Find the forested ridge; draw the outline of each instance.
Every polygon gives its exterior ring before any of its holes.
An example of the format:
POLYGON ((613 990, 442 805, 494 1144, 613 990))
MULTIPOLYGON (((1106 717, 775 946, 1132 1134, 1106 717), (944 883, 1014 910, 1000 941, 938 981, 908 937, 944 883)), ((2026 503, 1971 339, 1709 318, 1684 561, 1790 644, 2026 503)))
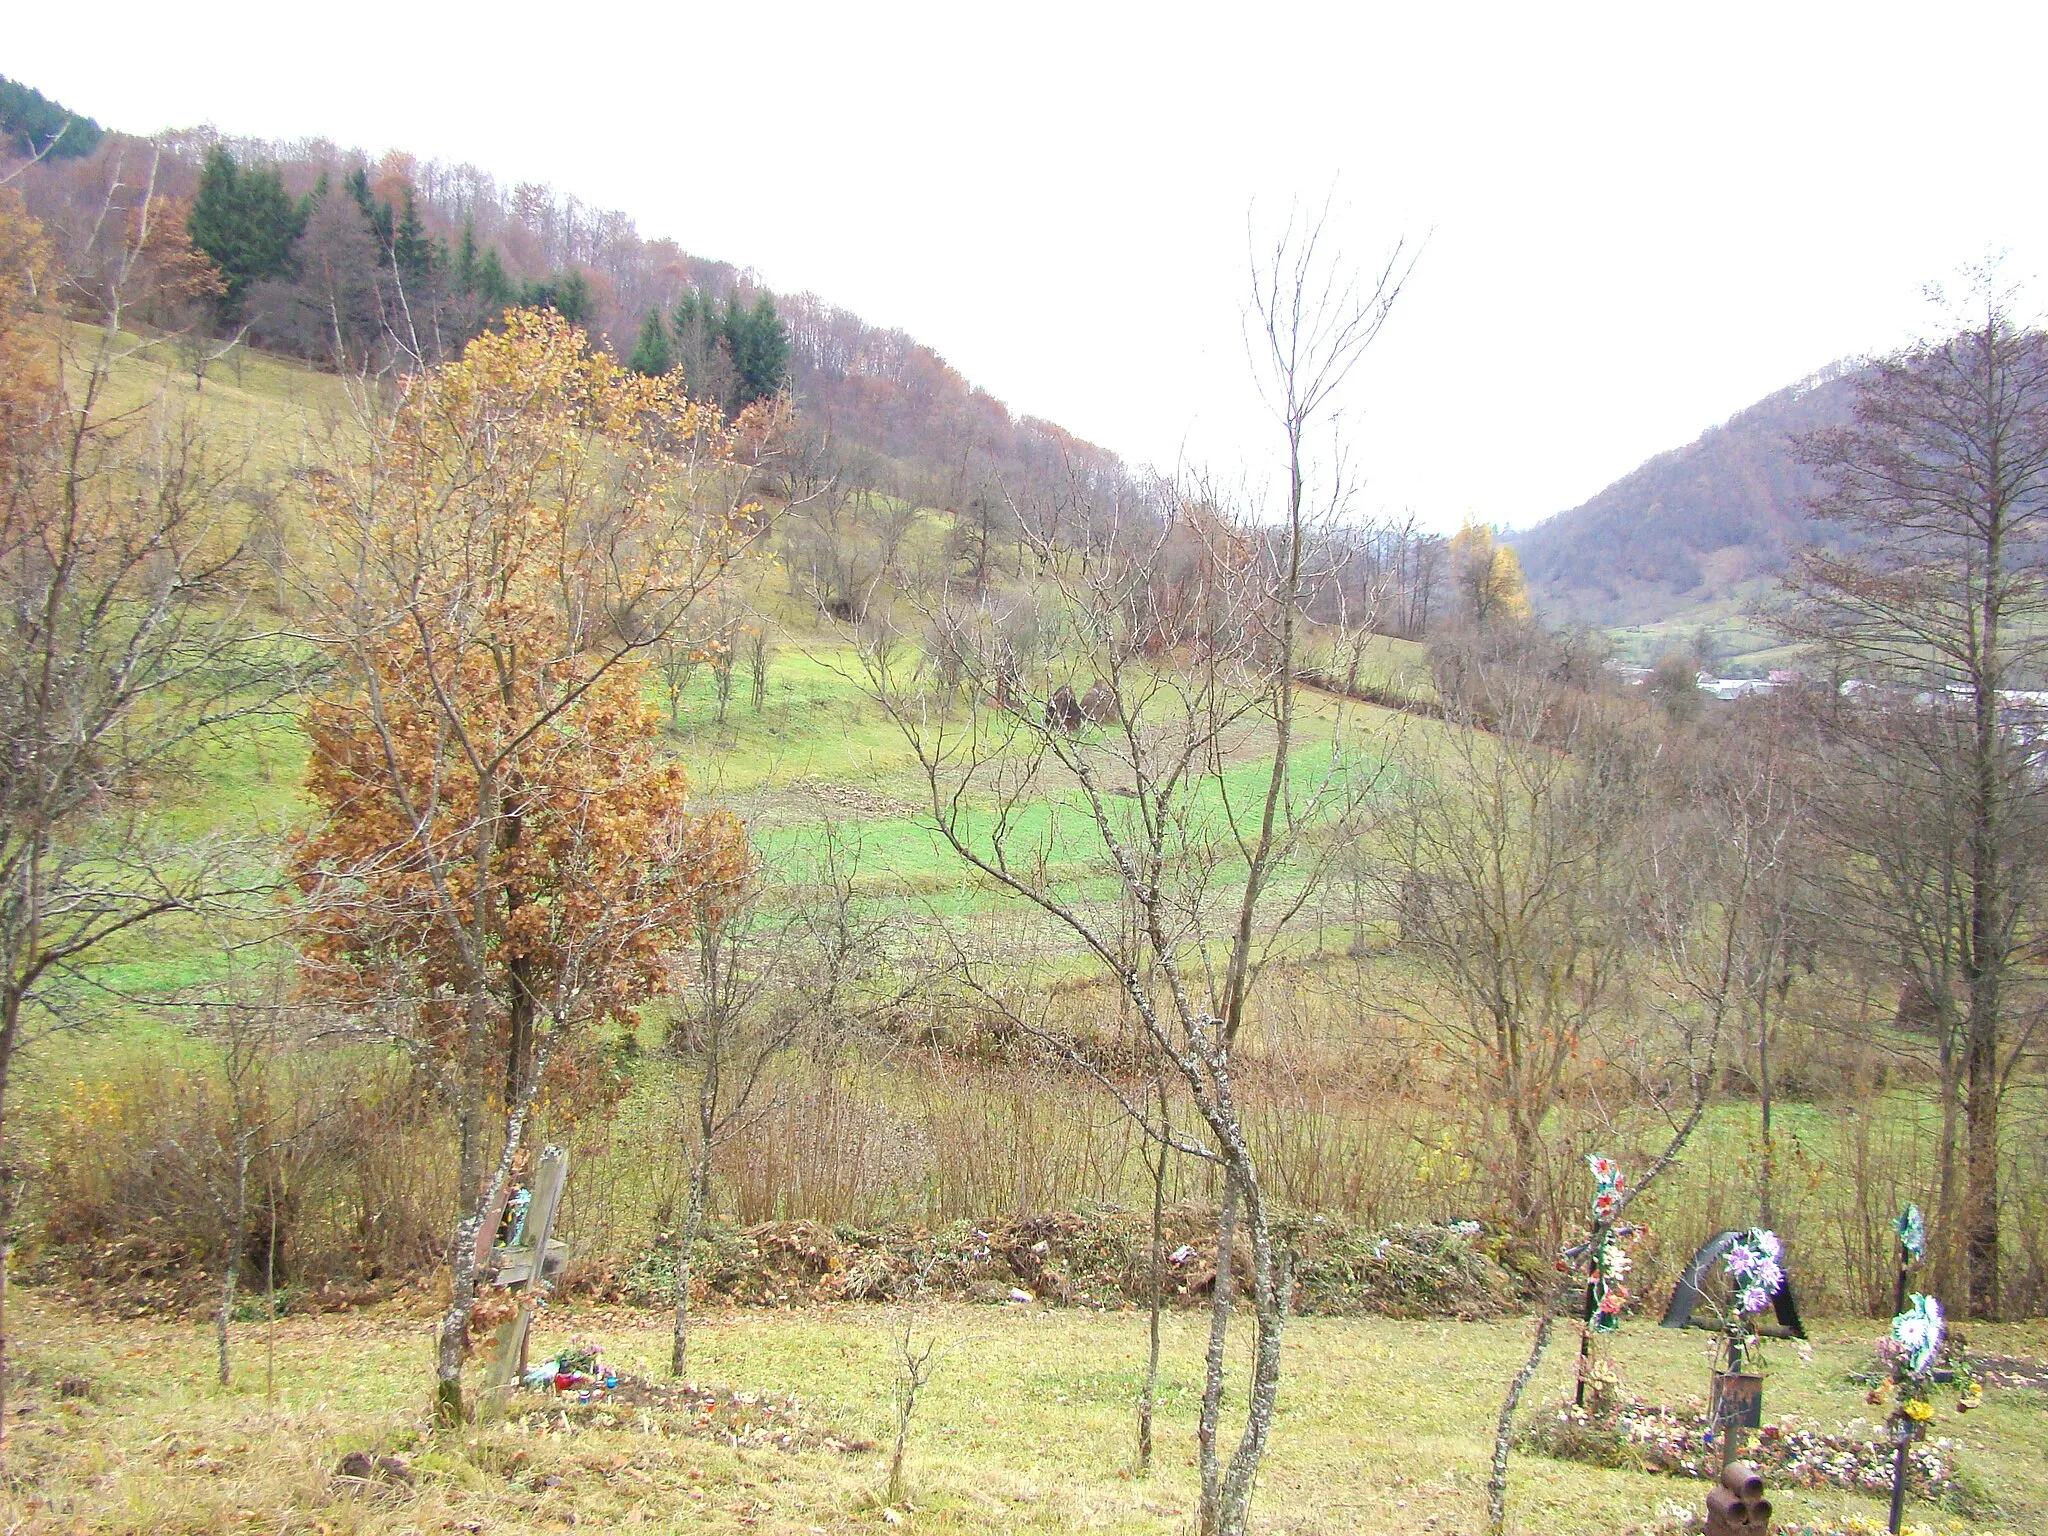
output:
POLYGON ((1516 534, 1513 541, 1539 604, 1557 620, 1610 625, 1669 619, 1707 602, 1756 591, 1782 573, 1796 548, 1827 536, 1806 510, 1815 482, 1794 451, 1797 436, 1846 421, 1852 403, 1856 369, 1840 363, 1750 405, 1688 444, 1656 456, 1587 501, 1516 534))
POLYGON ((775 294, 751 267, 692 254, 673 238, 643 235, 630 216, 532 182, 503 184, 486 172, 393 150, 374 158, 321 139, 269 142, 235 138, 208 128, 143 137, 106 130, 15 82, 0 82, 0 128, 17 155, 42 154, 16 178, 30 209, 67 249, 110 239, 104 209, 134 210, 152 196, 215 270, 220 284, 139 321, 245 341, 346 373, 445 359, 510 306, 550 306, 642 372, 675 369, 730 414, 787 386, 819 435, 878 456, 905 493, 934 505, 959 506, 981 486, 1125 472, 1117 456, 1046 421, 1018 413, 962 377, 933 347, 809 293, 775 294))

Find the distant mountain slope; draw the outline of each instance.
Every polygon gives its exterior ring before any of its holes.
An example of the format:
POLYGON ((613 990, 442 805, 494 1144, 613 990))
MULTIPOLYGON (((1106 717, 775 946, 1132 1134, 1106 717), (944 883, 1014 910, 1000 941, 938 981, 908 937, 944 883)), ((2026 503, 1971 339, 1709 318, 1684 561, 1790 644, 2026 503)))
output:
MULTIPOLYGON (((392 149, 377 157, 321 139, 270 141, 224 136, 212 127, 166 131, 146 137, 106 129, 0 75, 0 178, 16 184, 68 263, 123 224, 104 211, 123 208, 143 182, 182 211, 192 205, 209 150, 226 149, 243 170, 275 170, 282 192, 303 210, 356 178, 365 217, 380 203, 388 221, 402 208, 430 250, 403 300, 407 320, 435 344, 457 261, 487 256, 504 287, 493 309, 519 291, 579 282, 578 319, 599 342, 625 357, 652 312, 669 318, 685 296, 712 307, 770 297, 788 341, 788 380, 812 432, 886 461, 866 470, 912 501, 954 510, 997 488, 1066 487, 1075 477, 1111 484, 1128 474, 1120 456, 1045 419, 1018 412, 953 368, 936 349, 896 328, 876 325, 814 293, 771 293, 754 269, 689 253, 675 239, 643 235, 627 213, 595 207, 542 184, 505 184, 474 165, 445 163, 392 149), (23 162, 55 141, 38 164, 23 162)), ((367 306, 366 326, 398 311, 387 278, 396 252, 378 253, 372 237, 390 245, 390 223, 338 253, 323 248, 319 271, 340 270, 351 253, 376 260, 347 295, 367 306)), ((329 307, 324 303, 300 308, 316 318, 306 350, 252 330, 253 343, 317 360, 327 352, 329 307)), ((459 339, 474 329, 449 327, 459 339)))
POLYGON ((1687 445, 1653 458, 1579 507, 1558 514, 1512 539, 1539 604, 1551 617, 1600 624, 1654 622, 1734 595, 1781 570, 1791 549, 1815 536, 1803 506, 1813 481, 1794 456, 1792 438, 1848 419, 1853 399, 1854 366, 1840 363, 1757 402, 1687 445))

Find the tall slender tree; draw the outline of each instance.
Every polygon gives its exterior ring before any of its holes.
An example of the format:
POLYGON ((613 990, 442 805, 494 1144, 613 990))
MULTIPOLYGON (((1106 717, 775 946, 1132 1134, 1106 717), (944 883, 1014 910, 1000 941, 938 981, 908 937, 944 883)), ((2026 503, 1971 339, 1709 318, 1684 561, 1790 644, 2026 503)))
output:
POLYGON ((1835 907, 1898 959, 1941 1031, 1951 1114, 1945 1161, 1948 1226, 1962 1232, 1969 1310, 1994 1316, 2000 1300, 1999 1113, 2013 1050, 2022 936, 2040 911, 2042 858, 2048 853, 2048 796, 2011 691, 2048 661, 2048 654, 2048 336, 2018 320, 2016 296, 1989 271, 1972 274, 1976 292, 1969 320, 1947 337, 1876 361, 1858 383, 1853 422, 1803 439, 1800 453, 1821 479, 1812 511, 1850 534, 1840 550, 1809 550, 1792 571, 1793 632, 1828 653, 1831 669, 1865 686, 1827 711, 1827 831, 1845 853, 1835 907), (1953 1128, 1958 1093, 1963 1137, 1961 1179, 1955 1178, 1953 1128))
MULTIPOLYGON (((1292 1281, 1268 1174, 1250 1136, 1238 1056, 1265 969, 1306 901, 1280 882, 1314 888, 1332 849, 1357 832, 1375 770, 1339 751, 1325 774, 1299 772, 1295 681, 1304 611, 1316 581, 1315 521, 1344 501, 1342 474, 1319 478, 1311 440, 1337 421, 1337 393, 1388 317, 1407 269, 1398 249, 1373 280, 1352 282, 1319 246, 1320 225, 1293 223, 1254 273, 1251 346, 1287 468, 1277 526, 1261 527, 1180 498, 1110 530, 1101 549, 1070 558, 1042 550, 1060 612, 1030 634, 986 600, 926 615, 973 688, 965 722, 935 705, 945 684, 936 672, 902 667, 883 624, 870 621, 863 660, 871 689, 919 761, 937 834, 957 857, 1070 935, 1113 982, 1187 1107, 1171 1125, 1153 1110, 1151 1085, 1106 1084, 1145 1134, 1210 1167, 1221 1188, 1217 1259, 1197 1433, 1200 1536, 1238 1536, 1247 1528, 1257 1476, 1275 1424, 1292 1281), (1047 856, 1051 831, 1020 814, 1052 781, 1064 785, 1076 828, 1127 901, 1135 922, 1079 901, 1047 856), (1253 1358, 1241 1429, 1229 1445, 1224 1399, 1238 1284, 1230 1258, 1241 1240, 1248 1253, 1253 1358), (1059 675, 1072 665, 1098 678, 1117 702, 1116 717, 1097 735, 1054 706, 1059 675), (1200 549, 1185 585, 1173 589, 1157 579, 1163 556, 1191 527, 1200 549), (1217 806, 1213 825, 1196 807, 1217 806)), ((1000 1007, 1017 1008, 993 976, 979 989, 1000 1007)))
MULTIPOLYGON (((55 340, 31 301, 49 266, 43 233, 10 190, 0 186, 0 1111, 18 1052, 43 1032, 76 1021, 94 994, 79 979, 111 943, 232 896, 245 880, 224 840, 180 845, 142 807, 172 792, 216 734, 275 706, 284 682, 273 648, 250 643, 233 506, 236 461, 213 454, 192 415, 163 398, 136 400, 116 373, 126 361, 128 307, 149 271, 162 204, 144 188, 135 208, 105 221, 124 236, 75 294, 99 307, 96 330, 55 340)), ((0 1305, 4 1305, 5 1241, 14 1189, 10 1165, 0 1150, 0 1305)))
POLYGON ((772 296, 763 293, 750 308, 741 309, 736 296, 728 300, 722 327, 724 341, 736 376, 730 407, 734 412, 777 393, 785 382, 789 361, 788 335, 776 312, 772 296))
POLYGON ((434 246, 427 236, 424 225, 420 217, 413 188, 409 184, 403 190, 402 203, 392 241, 392 252, 395 265, 409 282, 417 282, 431 274, 434 262, 434 246))

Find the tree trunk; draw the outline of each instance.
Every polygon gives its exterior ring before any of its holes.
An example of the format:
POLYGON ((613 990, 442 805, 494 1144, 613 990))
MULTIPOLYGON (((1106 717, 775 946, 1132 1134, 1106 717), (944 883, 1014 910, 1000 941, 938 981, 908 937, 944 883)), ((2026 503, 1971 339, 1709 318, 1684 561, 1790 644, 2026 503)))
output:
POLYGON ((1161 1348, 1161 1325, 1164 1290, 1164 1198, 1170 1146, 1166 1091, 1163 1078, 1159 1085, 1161 1112, 1161 1131, 1157 1162, 1152 1168, 1154 1188, 1150 1233, 1150 1292, 1148 1300, 1148 1360, 1138 1410, 1138 1472, 1149 1472, 1153 1451, 1153 1427, 1161 1348))
POLYGON ((1253 1253, 1253 1301, 1255 1316, 1255 1344, 1246 1425, 1222 1482, 1214 1524, 1216 1536, 1241 1536, 1246 1529, 1257 1474, 1270 1436, 1282 1366, 1281 1345, 1287 1313, 1288 1267, 1276 1255, 1266 1208, 1248 1166, 1246 1170, 1246 1217, 1253 1253))
MULTIPOLYGON (((1965 1113, 1967 1128, 1967 1244, 1969 1309, 1973 1317, 1996 1318, 1999 1308, 2000 1223, 1998 1204, 1998 1132, 1997 1027, 1994 1000, 1989 1019, 1982 1024, 1973 1016, 1967 1046, 1967 1094, 1965 1113)), ((1995 999, 1995 977, 1991 989, 1995 999)))
POLYGON ((460 1426, 468 1417, 461 1384, 461 1371, 468 1352, 468 1323, 476 1301, 476 1240, 485 1208, 481 1204, 457 1226, 451 1257, 451 1300, 437 1336, 435 1418, 444 1427, 460 1426))
MULTIPOLYGON (((1998 1314, 2000 1240, 1998 1198, 1998 1054, 2002 978, 2012 956, 2008 934, 2003 779, 2004 757, 1998 713, 2005 672, 2000 638, 2003 616, 2004 551, 2008 514, 2004 434, 1996 431, 1991 436, 1988 467, 1993 481, 1984 534, 1982 588, 1977 600, 1982 644, 1972 661, 1973 782, 1970 787, 1970 924, 1966 954, 1969 999, 1966 1025, 1967 1229, 1968 1304, 1972 1316, 1990 1318, 1998 1314)), ((1996 336, 1986 332, 1987 352, 1996 355, 1996 336)))
POLYGON ((265 1403, 274 1402, 275 1325, 277 1316, 275 1257, 278 1244, 278 1210, 281 1194, 274 1179, 276 1160, 273 1154, 266 1178, 266 1187, 268 1231, 265 1258, 265 1403))
POLYGON ((693 1244, 701 1226, 707 1202, 712 1145, 707 1141, 702 1143, 694 1163, 684 1219, 677 1247, 675 1300, 672 1347, 671 1374, 679 1379, 686 1376, 689 1296, 693 1244))
POLYGON ((5 1474, 7 1413, 5 1391, 7 1364, 6 1302, 8 1261, 11 1255, 12 1218, 15 1198, 14 1171, 5 1140, 5 1096, 11 1071, 11 1057, 18 1034, 20 993, 11 985, 0 991, 0 1476, 5 1474))
MULTIPOLYGON (((504 1101, 508 1107, 514 1103, 525 1080, 528 1059, 531 1054, 536 1005, 532 989, 532 961, 522 956, 512 961, 507 968, 511 985, 508 1038, 505 1066, 504 1101)), ((517 904, 508 902, 509 911, 517 911, 517 904)))
POLYGON ((1775 1148, 1772 1113, 1773 1107, 1768 1013, 1760 1006, 1757 1015, 1756 1049, 1758 1073, 1760 1147, 1759 1152, 1759 1190, 1761 1223, 1766 1228, 1775 1229, 1774 1202, 1775 1148))
POLYGON ((1511 1135, 1513 1165, 1510 1172, 1510 1194, 1517 1231, 1525 1237, 1535 1237, 1538 1200, 1536 1196, 1537 1167, 1540 1161, 1540 1139, 1537 1126, 1517 1093, 1510 1101, 1508 1108, 1511 1135))
POLYGON ((1937 1213, 1934 1237, 1936 1253, 1936 1289, 1948 1294, 1966 1287, 1966 1267, 1957 1236, 1965 1227, 1962 1209, 1962 1182, 1958 1165, 1961 1115, 1961 1076, 1956 1047, 1957 1031, 1947 1008, 1942 1009, 1936 1021, 1940 1034, 1939 1059, 1942 1117, 1938 1155, 1937 1213))
POLYGON ((1226 1348, 1233 1292, 1232 1255, 1235 1237, 1238 1191, 1235 1177, 1227 1164, 1218 1225, 1218 1245, 1212 1294, 1210 1332, 1205 1361, 1204 1389, 1197 1432, 1201 1489, 1200 1536, 1222 1536, 1217 1522, 1220 1511, 1221 1477, 1217 1440, 1226 1364, 1226 1348))
POLYGON ((1555 1302, 1546 1305, 1538 1320, 1529 1355, 1511 1383, 1497 1420, 1488 1485, 1488 1516, 1490 1536, 1501 1536, 1505 1529, 1505 1492, 1513 1422, 1523 1395, 1548 1347, 1558 1308, 1555 1302))
MULTIPOLYGON (((480 1234, 509 1183, 535 1093, 547 1066, 549 1033, 536 1057, 531 1074, 513 1105, 509 1106, 504 1143, 488 1187, 475 1191, 472 1205, 456 1227, 450 1256, 451 1298, 437 1335, 435 1417, 446 1428, 466 1423, 467 1409, 462 1392, 461 1372, 469 1350, 468 1325, 476 1303, 480 1234)), ((536 1264, 545 1256, 536 1254, 536 1264)))
POLYGON ((228 1232, 224 1240, 221 1279, 221 1296, 217 1324, 217 1374, 220 1385, 229 1385, 231 1377, 230 1330, 240 1268, 246 1218, 246 1195, 249 1158, 245 1149, 238 1149, 228 1232))

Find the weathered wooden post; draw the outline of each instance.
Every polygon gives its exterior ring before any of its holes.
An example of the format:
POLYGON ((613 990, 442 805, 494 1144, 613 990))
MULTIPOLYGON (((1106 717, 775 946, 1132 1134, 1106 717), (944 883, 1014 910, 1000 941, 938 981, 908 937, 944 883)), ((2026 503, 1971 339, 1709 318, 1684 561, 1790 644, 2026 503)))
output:
POLYGON ((1901 1415, 1893 1415, 1892 1431, 1895 1445, 1893 1476, 1887 1528, 1888 1536, 1901 1536, 1910 1447, 1915 1437, 1915 1426, 1901 1415))
POLYGON ((1893 1313, 1895 1317, 1906 1311, 1908 1271, 1918 1263, 1924 1254, 1926 1235, 1924 1219, 1917 1203, 1908 1203, 1894 1223, 1898 1246, 1898 1256, 1893 1313))
POLYGON ((519 1292, 521 1304, 515 1314, 498 1327, 495 1352, 478 1407, 479 1418, 499 1414, 525 1370, 527 1340, 533 1317, 567 1261, 567 1244, 552 1239, 552 1227, 566 1181, 568 1153, 550 1145, 541 1152, 527 1199, 507 1242, 493 1248, 497 1263, 492 1283, 519 1292))
POLYGON ((1746 1330, 1739 1320, 1730 1324, 1727 1336, 1727 1368, 1713 1373, 1711 1388, 1711 1417, 1721 1435, 1722 1460, 1724 1468, 1736 1462, 1747 1431, 1762 1429, 1762 1373, 1747 1370, 1746 1330))
POLYGON ((1915 1294, 1893 1319, 1884 1352, 1890 1356, 1893 1389, 1896 1399, 1888 1424, 1895 1444, 1893 1476, 1887 1531, 1893 1536, 1901 1533, 1911 1445, 1923 1435, 1925 1425, 1933 1414, 1930 1391, 1945 1335, 1945 1320, 1937 1298, 1915 1294))

